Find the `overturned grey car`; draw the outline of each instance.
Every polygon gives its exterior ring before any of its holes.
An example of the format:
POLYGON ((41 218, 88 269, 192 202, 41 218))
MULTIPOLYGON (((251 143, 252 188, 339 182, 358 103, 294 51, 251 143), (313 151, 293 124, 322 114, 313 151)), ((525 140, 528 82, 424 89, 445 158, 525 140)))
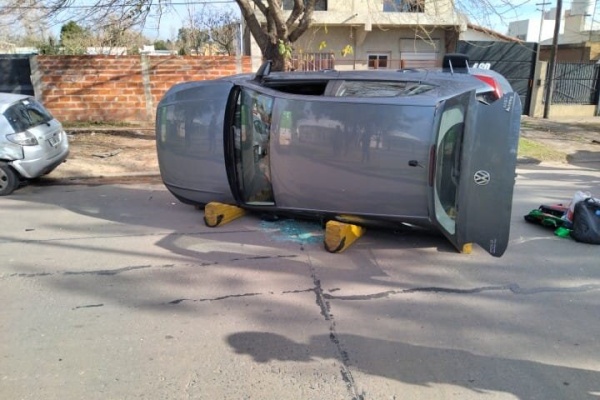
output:
POLYGON ((267 63, 255 74, 233 76, 216 80, 178 84, 168 91, 158 106, 156 126, 158 159, 162 178, 169 191, 183 202, 200 205, 214 201, 235 204, 247 209, 273 213, 285 213, 364 224, 378 221, 437 229, 460 251, 471 243, 477 243, 493 256, 502 256, 508 244, 521 110, 520 99, 503 77, 491 71, 469 69, 466 60, 458 55, 445 58, 442 70, 271 72, 267 63))
POLYGON ((13 192, 22 181, 37 178, 50 172, 67 159, 69 147, 67 136, 59 122, 36 100, 30 96, 6 93, 0 93, 0 196, 7 195, 13 192))

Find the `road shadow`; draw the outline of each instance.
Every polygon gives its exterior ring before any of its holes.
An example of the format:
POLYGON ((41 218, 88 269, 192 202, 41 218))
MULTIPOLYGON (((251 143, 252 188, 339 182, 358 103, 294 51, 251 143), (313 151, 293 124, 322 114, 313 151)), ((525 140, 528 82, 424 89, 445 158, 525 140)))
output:
POLYGON ((347 334, 313 336, 308 343, 298 343, 281 335, 267 332, 238 332, 227 337, 227 343, 239 354, 251 356, 256 363, 266 363, 272 360, 282 361, 305 362, 330 358, 330 345, 339 343, 344 350, 337 359, 347 367, 359 370, 365 373, 390 379, 408 384, 429 387, 433 385, 453 385, 463 387, 481 395, 488 395, 492 392, 510 393, 519 399, 548 399, 547 395, 551 392, 554 399, 597 399, 600 391, 600 372, 591 370, 546 364, 540 362, 499 357, 478 355, 468 351, 453 349, 424 346, 347 334))
POLYGON ((567 161, 570 165, 574 165, 582 168, 596 170, 600 170, 600 145, 598 145, 598 151, 582 150, 577 150, 575 153, 567 155, 567 161))

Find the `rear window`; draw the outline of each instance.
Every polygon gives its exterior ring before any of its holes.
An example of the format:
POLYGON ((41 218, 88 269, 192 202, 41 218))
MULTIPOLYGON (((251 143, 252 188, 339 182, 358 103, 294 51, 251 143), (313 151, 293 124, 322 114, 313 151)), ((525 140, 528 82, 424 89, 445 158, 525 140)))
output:
POLYGON ((48 122, 53 119, 50 113, 38 102, 32 99, 25 99, 8 108, 4 113, 4 115, 15 132, 22 132, 34 127, 48 122))
POLYGON ((465 110, 463 104, 453 104, 457 102, 450 100, 441 118, 436 152, 437 156, 436 168, 435 201, 436 216, 440 224, 451 234, 455 234, 455 218, 457 214, 457 197, 460 175, 461 164, 460 163, 462 140, 464 132, 465 110))
POLYGON ((432 89, 432 85, 425 84, 418 82, 401 82, 379 81, 343 81, 335 95, 338 97, 387 97, 408 96, 417 95, 428 91, 432 89))

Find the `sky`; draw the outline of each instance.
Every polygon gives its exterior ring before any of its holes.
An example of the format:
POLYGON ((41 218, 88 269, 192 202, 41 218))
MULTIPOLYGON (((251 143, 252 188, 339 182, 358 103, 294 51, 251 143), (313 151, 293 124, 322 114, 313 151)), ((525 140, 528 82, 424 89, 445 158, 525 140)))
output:
MULTIPOLYGON (((496 13, 486 12, 481 15, 468 15, 472 23, 493 29, 501 33, 508 33, 508 22, 532 18, 540 18, 542 7, 547 10, 556 6, 556 0, 487 0, 479 2, 478 0, 455 0, 456 4, 465 4, 467 9, 479 9, 480 6, 473 6, 479 4, 492 3, 496 5, 495 9, 496 13), (502 8, 501 4, 508 2, 514 6, 502 8)), ((173 6, 164 12, 160 20, 153 18, 148 19, 143 31, 144 35, 152 40, 162 39, 164 40, 176 38, 178 30, 188 22, 191 15, 199 12, 208 5, 218 8, 226 8, 234 10, 239 16, 239 8, 233 0, 171 0, 173 6)), ((563 10, 570 9, 573 2, 584 1, 586 0, 563 0, 563 10)), ((596 10, 594 20, 600 19, 600 10, 596 10)), ((53 28, 52 32, 59 32, 62 24, 53 28)), ((77 0, 75 4, 85 4, 87 0, 77 0)))
POLYGON ((161 39, 165 40, 176 38, 178 30, 190 20, 190 16, 200 12, 204 7, 209 6, 218 9, 229 9, 234 10, 239 16, 239 8, 233 0, 173 0, 173 7, 163 14, 160 20, 152 19, 148 20, 143 31, 145 36, 152 40, 161 39))

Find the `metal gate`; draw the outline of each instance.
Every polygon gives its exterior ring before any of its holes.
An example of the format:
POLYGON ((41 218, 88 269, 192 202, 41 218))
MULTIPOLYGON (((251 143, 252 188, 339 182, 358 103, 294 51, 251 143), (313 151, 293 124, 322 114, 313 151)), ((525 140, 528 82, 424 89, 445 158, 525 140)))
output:
POLYGON ((493 70, 503 75, 509 82, 515 91, 519 94, 523 107, 523 114, 529 114, 529 108, 535 71, 536 49, 537 43, 481 41, 459 41, 457 45, 457 52, 465 54, 469 57, 470 65, 481 68, 493 70))
POLYGON ((29 56, 27 55, 4 55, 0 54, 0 92, 5 92, 30 95, 34 94, 33 86, 31 80, 31 74, 29 56))
POLYGON ((557 63, 555 67, 554 85, 551 104, 575 104, 590 105, 597 104, 598 98, 598 82, 600 70, 600 65, 593 63, 557 63))

